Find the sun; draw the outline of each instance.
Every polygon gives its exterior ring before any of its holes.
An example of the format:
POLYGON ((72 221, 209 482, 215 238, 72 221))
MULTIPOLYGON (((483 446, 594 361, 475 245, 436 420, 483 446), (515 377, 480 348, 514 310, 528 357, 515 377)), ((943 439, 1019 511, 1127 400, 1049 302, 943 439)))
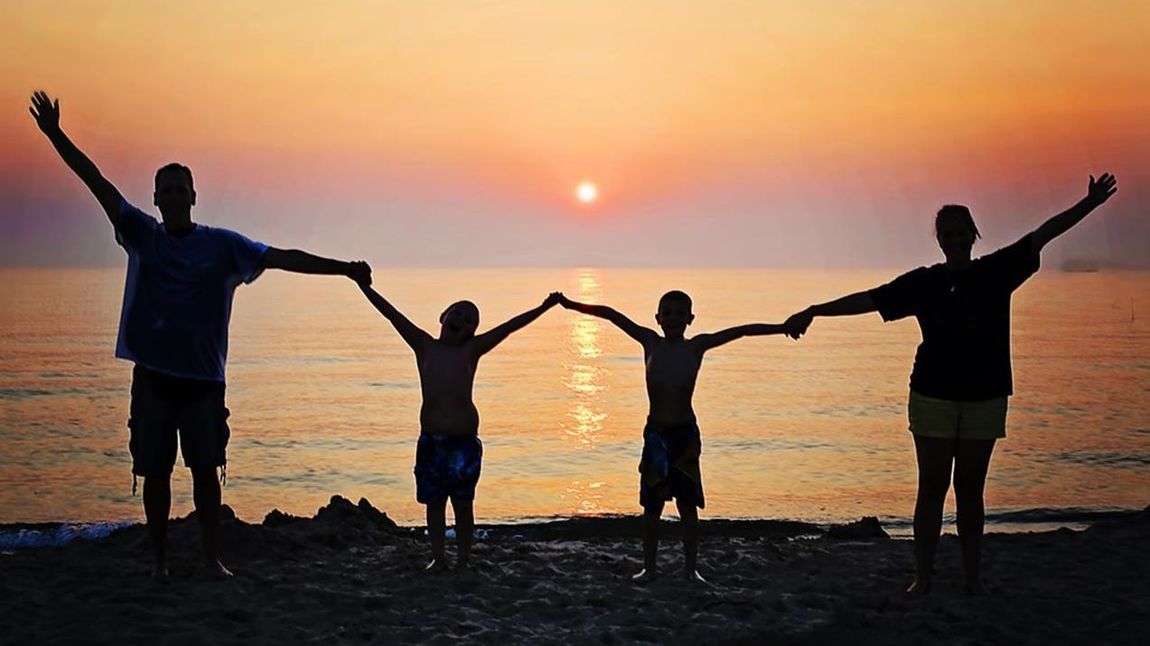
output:
POLYGON ((595 202, 598 197, 599 192, 597 187, 593 182, 585 181, 580 183, 576 189, 576 196, 579 201, 585 204, 589 204, 595 202))

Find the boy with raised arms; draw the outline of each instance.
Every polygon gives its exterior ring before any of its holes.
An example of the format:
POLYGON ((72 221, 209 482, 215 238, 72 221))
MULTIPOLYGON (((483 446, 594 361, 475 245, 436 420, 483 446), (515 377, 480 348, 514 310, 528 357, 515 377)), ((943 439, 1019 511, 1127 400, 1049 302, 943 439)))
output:
POLYGON ((698 535, 698 510, 705 506, 700 469, 701 439, 691 400, 704 354, 709 350, 746 336, 785 334, 797 339, 800 331, 777 324, 751 324, 685 338, 686 327, 694 320, 691 297, 681 291, 669 291, 661 297, 655 318, 663 333, 641 326, 609 306, 579 303, 560 295, 559 301, 562 307, 609 320, 643 347, 649 409, 640 464, 640 503, 644 510, 643 532, 644 567, 632 580, 641 583, 652 580, 656 575, 659 521, 666 501, 674 498, 681 518, 685 559, 684 576, 690 582, 705 582, 697 570, 698 535))

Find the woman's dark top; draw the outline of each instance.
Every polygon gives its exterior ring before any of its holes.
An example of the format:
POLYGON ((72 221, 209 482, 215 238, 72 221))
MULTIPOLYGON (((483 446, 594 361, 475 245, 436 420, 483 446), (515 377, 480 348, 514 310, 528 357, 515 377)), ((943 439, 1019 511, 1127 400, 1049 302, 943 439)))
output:
POLYGON ((1039 269, 1039 255, 1028 234, 1015 243, 973 261, 965 270, 953 270, 942 263, 913 270, 868 292, 885 322, 913 315, 918 321, 923 339, 917 350, 910 382, 911 389, 925 396, 958 401, 977 401, 1007 396, 1013 394, 1010 352, 1010 307, 1012 292, 1039 269))

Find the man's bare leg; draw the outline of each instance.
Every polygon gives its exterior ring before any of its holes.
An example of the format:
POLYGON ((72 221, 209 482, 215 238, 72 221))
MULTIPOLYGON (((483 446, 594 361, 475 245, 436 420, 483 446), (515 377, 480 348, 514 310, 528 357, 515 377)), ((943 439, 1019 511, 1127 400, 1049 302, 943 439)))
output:
POLYGON ((950 485, 950 477, 956 441, 951 439, 914 436, 918 466, 918 487, 914 517, 915 579, 906 592, 913 595, 929 594, 935 554, 941 531, 943 509, 946 495, 950 485))
POLYGON ((657 561, 659 530, 660 520, 665 503, 661 500, 645 507, 643 517, 643 534, 644 568, 631 579, 637 583, 645 583, 655 579, 657 572, 657 561))
POLYGON ((434 501, 426 504, 426 518, 429 541, 432 553, 432 559, 425 569, 430 572, 446 570, 445 542, 446 520, 446 511, 447 499, 440 501, 434 501))
POLYGON ((981 579, 981 548, 984 529, 984 491, 986 477, 995 442, 995 440, 959 440, 955 458, 954 485, 956 500, 956 524, 959 537, 966 579, 965 588, 967 593, 978 595, 986 592, 981 579))
POLYGON ((697 571, 697 560, 699 541, 699 528, 698 511, 694 504, 676 499, 676 505, 679 512, 684 552, 684 577, 690 582, 706 582, 697 571))
POLYGON ((473 541, 474 523, 473 500, 459 500, 453 498, 451 501, 455 519, 457 550, 457 569, 467 568, 470 563, 470 555, 473 541))
POLYGON ((166 556, 166 536, 171 504, 171 474, 161 476, 148 476, 144 478, 143 495, 143 501, 147 525, 153 548, 154 558, 152 570, 152 577, 156 579, 165 579, 168 575, 166 556))
POLYGON ((200 523, 205 566, 211 576, 229 577, 233 574, 219 561, 218 537, 219 515, 221 503, 221 490, 215 467, 205 469, 192 469, 194 497, 194 503, 200 523))

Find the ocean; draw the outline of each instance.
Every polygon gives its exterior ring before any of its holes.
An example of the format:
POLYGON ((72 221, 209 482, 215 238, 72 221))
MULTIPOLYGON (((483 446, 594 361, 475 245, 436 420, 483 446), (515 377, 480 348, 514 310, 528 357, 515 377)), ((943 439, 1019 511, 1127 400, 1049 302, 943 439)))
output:
MULTIPOLYGON (((273 509, 308 516, 335 494, 367 499, 402 524, 422 524, 424 510, 414 499, 413 465, 420 396, 413 354, 347 279, 269 273, 238 290, 232 320, 227 394, 232 434, 224 502, 253 523, 273 509)), ((905 530, 914 505, 916 468, 905 416, 908 377, 920 332, 912 319, 884 324, 876 313, 857 317, 818 320, 800 342, 781 336, 746 338, 708 353, 694 397, 703 439, 704 518, 773 518, 835 523, 872 515, 905 530)), ((1006 439, 998 442, 985 493, 991 521, 1007 525, 1070 524, 1110 510, 1145 507, 1150 497, 1150 272, 1063 273, 1045 268, 1014 296, 1012 333, 1015 382, 1006 439)), ((124 270, 112 269, 0 269, 0 523, 74 522, 104 524, 143 520, 141 500, 133 496, 126 432, 131 364, 113 358, 124 270)), ((556 308, 483 358, 473 394, 480 413, 485 459, 475 507, 479 522, 523 522, 555 517, 638 512, 637 468, 646 409, 641 348, 608 322, 556 308)), ((374 286, 417 324, 435 335, 443 307, 465 297, 480 305, 482 331, 538 304, 551 291, 560 289, 576 300, 606 303, 653 328, 657 299, 668 289, 685 289, 694 299, 693 334, 750 322, 780 322, 799 308, 890 280, 899 270, 417 269, 377 268, 374 286)), ((178 466, 173 485, 174 515, 191 510, 190 475, 178 466)))

